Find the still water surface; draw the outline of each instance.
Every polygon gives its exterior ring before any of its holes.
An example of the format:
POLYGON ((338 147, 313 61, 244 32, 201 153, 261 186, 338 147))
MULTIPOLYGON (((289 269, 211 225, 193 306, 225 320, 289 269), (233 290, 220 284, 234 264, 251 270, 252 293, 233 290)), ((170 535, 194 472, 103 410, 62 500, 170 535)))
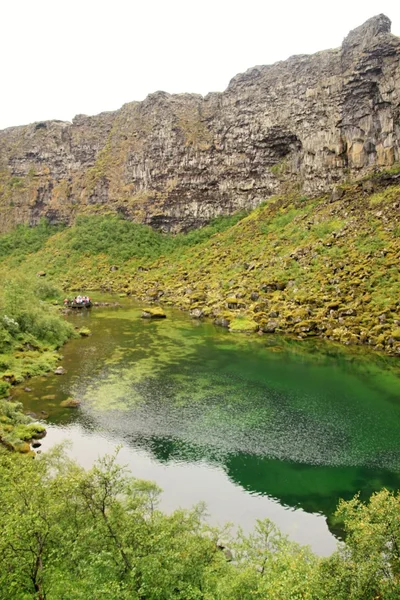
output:
POLYGON ((156 321, 140 319, 141 309, 128 300, 119 308, 99 308, 71 315, 70 320, 78 326, 89 326, 92 337, 70 341, 63 350, 66 375, 31 379, 31 393, 18 389, 15 394, 29 412, 49 412, 47 437, 43 441, 43 450, 64 439, 72 440, 71 452, 84 466, 90 466, 96 458, 122 444, 119 460, 128 465, 135 476, 155 480, 164 490, 161 505, 166 511, 205 500, 212 523, 224 524, 228 520, 250 531, 256 518, 269 517, 294 540, 311 545, 320 554, 331 554, 336 544, 332 515, 339 498, 350 498, 359 490, 364 498, 381 487, 400 488, 400 368, 397 360, 378 356, 357 348, 348 350, 318 341, 296 342, 277 336, 244 336, 192 320, 178 311, 170 311, 166 320, 156 321), (70 396, 81 399, 81 407, 72 410, 60 407, 60 402, 70 396))

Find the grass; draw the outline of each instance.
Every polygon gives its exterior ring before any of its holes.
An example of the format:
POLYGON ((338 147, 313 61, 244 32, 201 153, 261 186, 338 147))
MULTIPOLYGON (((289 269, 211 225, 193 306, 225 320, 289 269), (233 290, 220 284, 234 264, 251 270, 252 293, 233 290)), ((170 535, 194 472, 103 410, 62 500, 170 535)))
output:
MULTIPOLYGON (((344 343, 363 343, 392 354, 400 353, 400 345, 393 340, 400 288, 397 272, 400 253, 399 216, 394 202, 377 202, 376 198, 396 198, 398 186, 387 187, 383 178, 374 180, 373 196, 368 196, 357 184, 347 185, 343 197, 331 204, 328 197, 309 199, 294 193, 270 199, 251 212, 216 219, 203 228, 175 236, 158 232, 115 216, 80 216, 72 227, 51 234, 47 225, 41 223, 32 252, 20 259, 20 251, 26 252, 25 236, 35 235, 22 229, 18 232, 14 246, 10 246, 10 233, 7 238, 7 251, 0 262, 0 276, 14 269, 19 273, 46 271, 46 286, 43 279, 43 299, 52 297, 51 280, 69 291, 103 289, 142 298, 146 304, 161 296, 161 301, 187 310, 199 308, 212 317, 230 322, 237 316, 227 308, 226 298, 238 298, 243 317, 261 326, 271 318, 278 321, 278 330, 298 337, 319 336, 344 343), (387 312, 383 330, 376 333, 375 328, 383 311, 387 312), (354 314, 339 316, 340 309, 354 307, 354 314), (307 324, 311 320, 317 324, 309 332, 307 324), (331 310, 332 299, 338 303, 338 310, 331 310), (260 300, 251 299, 256 291, 260 300)), ((0 248, 6 243, 0 237, 0 248)))
POLYGON ((392 186, 374 194, 370 197, 369 202, 370 206, 372 207, 391 202, 396 202, 400 200, 400 186, 392 186))

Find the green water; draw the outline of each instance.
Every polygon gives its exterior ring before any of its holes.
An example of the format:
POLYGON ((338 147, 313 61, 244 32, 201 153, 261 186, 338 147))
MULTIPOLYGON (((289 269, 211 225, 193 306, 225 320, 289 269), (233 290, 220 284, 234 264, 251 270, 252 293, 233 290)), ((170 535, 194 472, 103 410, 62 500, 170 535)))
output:
MULTIPOLYGON (((160 467, 169 470, 178 507, 191 474, 177 475, 177 465, 201 469, 203 497, 210 497, 221 517, 229 504, 234 522, 246 522, 246 513, 264 498, 285 509, 278 521, 285 526, 285 519, 304 518, 305 513, 321 514, 330 522, 338 498, 349 498, 359 491, 365 497, 384 486, 391 488, 400 488, 400 368, 397 360, 381 357, 357 348, 349 350, 319 342, 295 342, 276 336, 244 336, 192 320, 173 310, 164 321, 140 320, 140 308, 128 302, 121 308, 98 308, 72 315, 71 320, 78 326, 89 326, 92 337, 72 341, 63 350, 66 375, 39 378, 28 383, 33 392, 15 391, 25 408, 38 414, 43 410, 49 414, 49 435, 52 440, 80 436, 80 454, 106 443, 123 443, 131 454, 127 461, 135 467, 146 456, 146 467, 139 475, 162 479, 160 467), (76 410, 60 408, 60 402, 70 396, 80 399, 82 405, 76 410), (226 479, 241 494, 240 498, 226 488, 226 479), (241 506, 236 512, 232 502, 241 506)), ((300 538, 311 545, 319 525, 300 538)), ((264 504, 255 516, 269 516, 271 504, 264 504)))

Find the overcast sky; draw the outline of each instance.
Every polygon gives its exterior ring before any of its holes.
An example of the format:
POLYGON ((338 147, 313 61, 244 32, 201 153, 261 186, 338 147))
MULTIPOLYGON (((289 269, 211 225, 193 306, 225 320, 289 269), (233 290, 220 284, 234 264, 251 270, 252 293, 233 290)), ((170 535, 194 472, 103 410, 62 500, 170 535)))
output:
POLYGON ((115 109, 132 100, 140 100, 157 89, 173 93, 188 92, 205 93, 224 90, 233 76, 255 65, 271 63, 295 54, 311 53, 324 49, 339 46, 346 34, 372 16, 384 12, 392 21, 392 32, 400 36, 400 0, 336 0, 332 2, 301 0, 296 1, 264 0, 112 0, 2 0, 0 10, 1 91, 0 96, 0 128, 49 119, 71 120, 78 113, 92 114, 115 109))

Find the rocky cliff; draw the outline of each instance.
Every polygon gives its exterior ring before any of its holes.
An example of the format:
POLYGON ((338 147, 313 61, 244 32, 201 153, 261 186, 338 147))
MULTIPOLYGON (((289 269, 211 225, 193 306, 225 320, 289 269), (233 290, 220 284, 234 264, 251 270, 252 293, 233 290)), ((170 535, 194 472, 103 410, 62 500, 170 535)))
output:
POLYGON ((172 95, 162 92, 153 93, 143 101, 126 104, 120 110, 91 117, 79 115, 71 122, 49 121, 0 131, 0 232, 18 223, 36 223, 43 216, 54 222, 69 222, 78 213, 119 212, 134 220, 168 231, 185 230, 202 225, 214 216, 253 207, 272 195, 294 189, 308 196, 320 194, 336 183, 360 177, 372 170, 390 166, 400 158, 400 39, 390 34, 390 19, 380 14, 349 33, 339 49, 323 51, 311 56, 299 55, 270 66, 257 66, 235 77, 224 93, 213 93, 204 97, 192 94, 172 95))

